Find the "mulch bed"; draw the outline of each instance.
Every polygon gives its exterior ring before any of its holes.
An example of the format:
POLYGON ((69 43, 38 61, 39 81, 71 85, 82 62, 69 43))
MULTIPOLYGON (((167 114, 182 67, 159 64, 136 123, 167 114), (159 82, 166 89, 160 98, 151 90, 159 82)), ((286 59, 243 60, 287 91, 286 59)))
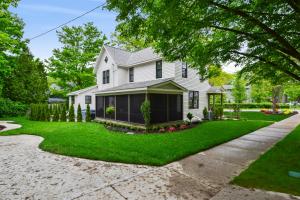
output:
POLYGON ((0 131, 6 128, 5 126, 0 125, 0 131))

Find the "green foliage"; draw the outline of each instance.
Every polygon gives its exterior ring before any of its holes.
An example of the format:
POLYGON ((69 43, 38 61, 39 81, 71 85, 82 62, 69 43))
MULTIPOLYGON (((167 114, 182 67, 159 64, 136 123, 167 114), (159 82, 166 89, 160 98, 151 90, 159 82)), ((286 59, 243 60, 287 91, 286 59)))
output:
POLYGON ((95 62, 96 58, 100 51, 100 49, 106 40, 106 36, 93 25, 93 23, 87 23, 82 26, 63 27, 62 30, 57 32, 59 41, 62 43, 62 49, 53 49, 53 56, 48 60, 49 66, 49 75, 56 80, 57 85, 61 87, 65 94, 70 91, 81 89, 95 84, 95 76, 94 76, 92 63, 95 62))
POLYGON ((299 83, 292 83, 288 82, 290 83, 285 83, 283 87, 284 87, 284 94, 286 94, 287 95, 289 100, 292 101, 300 101, 300 87, 299 83))
MULTIPOLYGON (((243 109, 252 108, 256 108, 260 109, 264 108, 268 109, 272 108, 272 103, 266 102, 268 103, 244 103, 238 104, 240 108, 242 109, 245 108, 243 109)), ((227 103, 223 104, 224 106, 224 108, 231 109, 233 109, 237 104, 235 103, 227 103)), ((290 105, 281 103, 280 105, 279 103, 280 108, 289 108, 289 106, 290 105)))
POLYGON ((213 111, 213 115, 215 119, 222 119, 224 113, 223 108, 224 107, 218 106, 214 108, 213 111))
POLYGON ((3 92, 3 96, 8 98, 14 101, 22 102, 27 104, 34 103, 40 103, 45 102, 48 98, 48 94, 47 96, 48 89, 46 73, 44 64, 40 61, 38 59, 34 59, 30 52, 26 48, 21 55, 17 57, 15 65, 13 69, 9 75, 5 77, 4 81, 3 92))
POLYGON ((221 69, 219 69, 219 72, 214 75, 210 78, 209 79, 209 83, 214 86, 222 86, 224 85, 231 84, 231 83, 234 79, 234 75, 226 72, 221 69))
MULTIPOLYGON (((120 48, 125 49, 129 51, 135 51, 140 50, 147 47, 151 46, 151 42, 144 36, 138 37, 140 38, 134 37, 132 37, 128 35, 122 34, 118 31, 115 31, 111 36, 111 44, 112 46, 116 46, 120 48)), ((123 30, 127 29, 125 28, 127 27, 122 27, 123 30)), ((120 28, 121 30, 121 27, 120 28)))
POLYGON ((25 115, 26 111, 28 110, 28 106, 22 103, 18 102, 11 101, 10 99, 0 98, 0 117, 12 116, 16 116, 25 115))
POLYGON ((55 122, 59 121, 59 116, 60 112, 59 114, 59 109, 58 105, 54 105, 53 112, 53 117, 52 121, 55 122))
POLYGON ((193 118, 194 117, 192 113, 189 112, 187 115, 187 118, 189 119, 190 123, 193 118))
POLYGON ((31 104, 30 106, 30 110, 29 119, 35 121, 50 121, 50 117, 48 109, 48 104, 31 104))
POLYGON ((145 100, 142 104, 140 108, 140 110, 143 115, 144 120, 146 128, 148 129, 150 125, 151 117, 151 107, 150 102, 149 100, 145 100))
POLYGON ((91 122, 91 117, 90 106, 91 105, 87 104, 86 111, 86 117, 85 121, 87 122, 91 122))
POLYGON ((208 119, 208 112, 207 107, 204 107, 203 111, 203 115, 204 119, 208 119))
POLYGON ((135 37, 140 38, 144 37, 153 42, 156 49, 169 61, 184 60, 188 62, 193 66, 198 69, 201 75, 206 79, 209 70, 207 66, 211 64, 220 66, 224 63, 233 61, 243 68, 244 73, 250 72, 261 75, 263 77, 271 77, 274 73, 279 72, 300 81, 299 21, 300 21, 298 4, 294 1, 266 1, 262 0, 250 1, 241 1, 237 0, 229 1, 213 1, 209 0, 195 1, 184 0, 180 1, 160 0, 162 1, 144 1, 140 0, 132 1, 124 1, 108 0, 106 7, 118 13, 117 19, 119 23, 116 29, 129 38, 135 37))
POLYGON ((80 104, 78 104, 77 111, 77 122, 82 122, 82 112, 80 104))
POLYGON ((69 119, 69 122, 74 122, 75 120, 75 115, 74 111, 75 113, 74 108, 74 104, 71 104, 70 108, 69 109, 69 117, 68 115, 69 119))
POLYGON ((0 97, 1 95, 3 86, 5 78, 10 75, 12 71, 15 67, 16 58, 20 53, 20 52, 26 45, 24 41, 22 41, 24 24, 22 20, 16 15, 11 12, 9 8, 17 6, 18 0, 1 0, 0 3, 0 61, 0 97))
POLYGON ((245 83, 241 78, 237 77, 234 81, 233 83, 233 87, 232 94, 234 98, 235 103, 242 103, 246 98, 246 87, 245 83))
POLYGON ((266 80, 261 80, 251 85, 251 100, 256 103, 260 103, 270 101, 272 94, 271 96, 272 90, 272 86, 270 82, 266 80))
POLYGON ((62 105, 61 114, 61 120, 62 122, 66 122, 67 120, 66 106, 65 104, 62 105))
POLYGON ((112 116, 115 112, 115 107, 113 106, 109 106, 105 109, 107 110, 105 111, 108 116, 112 116))

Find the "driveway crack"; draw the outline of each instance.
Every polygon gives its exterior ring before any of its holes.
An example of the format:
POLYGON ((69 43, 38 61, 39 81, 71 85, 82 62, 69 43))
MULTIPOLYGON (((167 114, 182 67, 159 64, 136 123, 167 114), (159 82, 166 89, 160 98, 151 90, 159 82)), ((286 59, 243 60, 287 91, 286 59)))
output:
POLYGON ((120 192, 112 185, 109 186, 122 197, 126 200, 129 199, 120 193, 122 192, 120 192))

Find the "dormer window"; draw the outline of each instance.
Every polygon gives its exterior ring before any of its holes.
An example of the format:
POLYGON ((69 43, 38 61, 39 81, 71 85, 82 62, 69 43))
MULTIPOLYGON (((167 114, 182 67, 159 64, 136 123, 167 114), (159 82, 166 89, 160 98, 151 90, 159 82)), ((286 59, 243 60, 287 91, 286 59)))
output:
POLYGON ((106 64, 108 61, 108 57, 106 56, 104 60, 106 64))
POLYGON ((183 62, 182 65, 182 78, 187 78, 188 74, 187 76, 188 72, 187 69, 188 71, 188 66, 186 62, 183 62))
POLYGON ((156 78, 162 78, 162 60, 158 61, 156 61, 156 78))
POLYGON ((132 67, 133 68, 129 68, 129 82, 134 82, 134 68, 132 67))

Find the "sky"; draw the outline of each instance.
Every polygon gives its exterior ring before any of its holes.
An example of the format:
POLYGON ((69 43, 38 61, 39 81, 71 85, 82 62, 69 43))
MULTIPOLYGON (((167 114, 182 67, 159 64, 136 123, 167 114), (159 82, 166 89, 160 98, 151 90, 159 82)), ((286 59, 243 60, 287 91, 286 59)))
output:
MULTIPOLYGON (((24 38, 31 38, 44 32, 49 30, 74 18, 106 2, 103 0, 42 0, 20 0, 19 4, 17 8, 11 8, 10 10, 22 18, 25 24, 24 33, 24 38)), ((69 26, 76 25, 81 25, 88 22, 93 22, 109 39, 111 34, 115 29, 117 23, 115 20, 117 14, 103 9, 98 9, 93 12, 69 24, 69 26)), ((53 31, 43 36, 30 41, 29 47, 34 56, 43 60, 51 57, 53 49, 62 47, 57 38, 56 31, 53 31)), ((230 73, 237 71, 233 64, 225 66, 224 70, 230 73)))

